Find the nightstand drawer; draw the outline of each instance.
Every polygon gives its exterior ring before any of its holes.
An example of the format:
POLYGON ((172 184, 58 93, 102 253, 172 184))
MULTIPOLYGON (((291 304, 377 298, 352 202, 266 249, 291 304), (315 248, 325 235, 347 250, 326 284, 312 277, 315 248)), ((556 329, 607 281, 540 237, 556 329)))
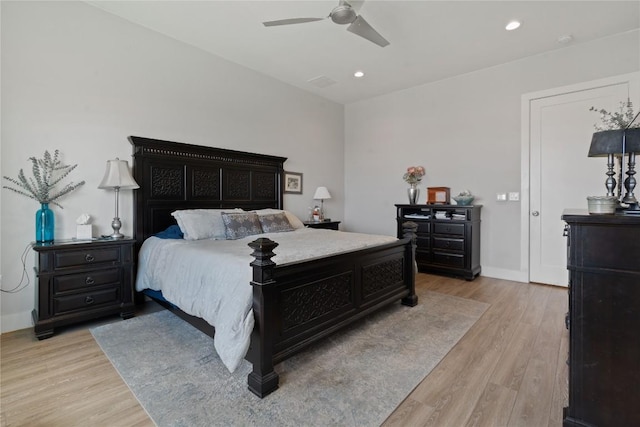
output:
POLYGON ((437 237, 433 237, 433 249, 443 249, 460 251, 464 251, 464 239, 445 238, 437 237))
POLYGON ((74 274, 59 276, 53 278, 54 288, 54 295, 71 291, 109 284, 117 283, 120 279, 120 268, 112 268, 114 269, 92 271, 81 274, 74 274))
POLYGON ((459 235, 464 236, 465 232, 465 225, 463 224, 438 223, 434 223, 434 234, 442 234, 459 235))
POLYGON ((70 267, 83 266, 107 262, 120 262, 120 248, 115 246, 114 247, 95 249, 90 249, 74 251, 58 251, 55 253, 54 264, 54 269, 70 267))
POLYGON ((59 314, 80 309, 85 309, 103 304, 114 303, 120 302, 119 287, 115 287, 92 292, 53 298, 54 308, 54 313, 59 314))

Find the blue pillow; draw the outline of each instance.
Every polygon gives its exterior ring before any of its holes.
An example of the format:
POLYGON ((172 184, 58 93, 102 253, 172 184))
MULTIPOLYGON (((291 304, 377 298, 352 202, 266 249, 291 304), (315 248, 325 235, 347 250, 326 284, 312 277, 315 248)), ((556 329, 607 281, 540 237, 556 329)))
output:
POLYGON ((163 239, 183 239, 184 236, 181 230, 178 225, 172 225, 165 229, 165 230, 155 234, 155 238, 156 237, 163 239))

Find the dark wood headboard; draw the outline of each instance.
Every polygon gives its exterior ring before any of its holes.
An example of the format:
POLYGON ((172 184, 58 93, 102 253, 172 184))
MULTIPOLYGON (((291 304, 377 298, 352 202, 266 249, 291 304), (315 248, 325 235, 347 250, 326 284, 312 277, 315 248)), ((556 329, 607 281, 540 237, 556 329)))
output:
POLYGON ((178 209, 242 208, 247 209, 274 208, 283 209, 283 165, 287 158, 181 143, 131 136, 129 140, 133 146, 133 176, 141 188, 134 192, 134 232, 138 248, 146 238, 176 223, 170 213, 178 209))

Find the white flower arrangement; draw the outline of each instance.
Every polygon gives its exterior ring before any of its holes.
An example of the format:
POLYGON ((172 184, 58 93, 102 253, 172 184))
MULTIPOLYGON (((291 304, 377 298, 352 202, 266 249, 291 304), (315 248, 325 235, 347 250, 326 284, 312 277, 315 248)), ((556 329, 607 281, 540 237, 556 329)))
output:
POLYGON ((5 188, 16 193, 38 201, 39 203, 44 204, 51 203, 63 208, 56 200, 69 193, 79 187, 85 184, 85 180, 75 184, 71 182, 65 185, 60 189, 56 191, 55 188, 77 165, 70 166, 62 165, 59 159, 59 150, 55 150, 53 158, 47 150, 41 160, 34 157, 28 158, 32 163, 32 178, 27 178, 21 168, 18 174, 18 179, 14 179, 7 176, 2 177, 18 187, 2 186, 5 188))
POLYGON ((625 102, 620 102, 619 111, 613 112, 609 112, 604 109, 598 109, 592 106, 588 111, 594 111, 600 114, 600 117, 602 124, 595 124, 594 127, 598 132, 602 131, 623 129, 630 128, 636 128, 640 127, 640 122, 636 121, 638 114, 634 114, 632 102, 629 99, 625 102))

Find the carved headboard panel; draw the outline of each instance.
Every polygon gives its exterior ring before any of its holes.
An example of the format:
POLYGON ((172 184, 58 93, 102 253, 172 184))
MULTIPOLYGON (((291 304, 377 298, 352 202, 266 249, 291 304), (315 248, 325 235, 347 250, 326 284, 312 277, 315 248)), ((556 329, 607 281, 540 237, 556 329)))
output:
POLYGON ((175 223, 174 218, 170 215, 174 210, 183 209, 242 208, 247 209, 274 208, 283 209, 283 165, 287 158, 237 151, 131 136, 129 140, 133 146, 133 176, 141 188, 134 192, 134 231, 138 246, 147 238, 175 223))

